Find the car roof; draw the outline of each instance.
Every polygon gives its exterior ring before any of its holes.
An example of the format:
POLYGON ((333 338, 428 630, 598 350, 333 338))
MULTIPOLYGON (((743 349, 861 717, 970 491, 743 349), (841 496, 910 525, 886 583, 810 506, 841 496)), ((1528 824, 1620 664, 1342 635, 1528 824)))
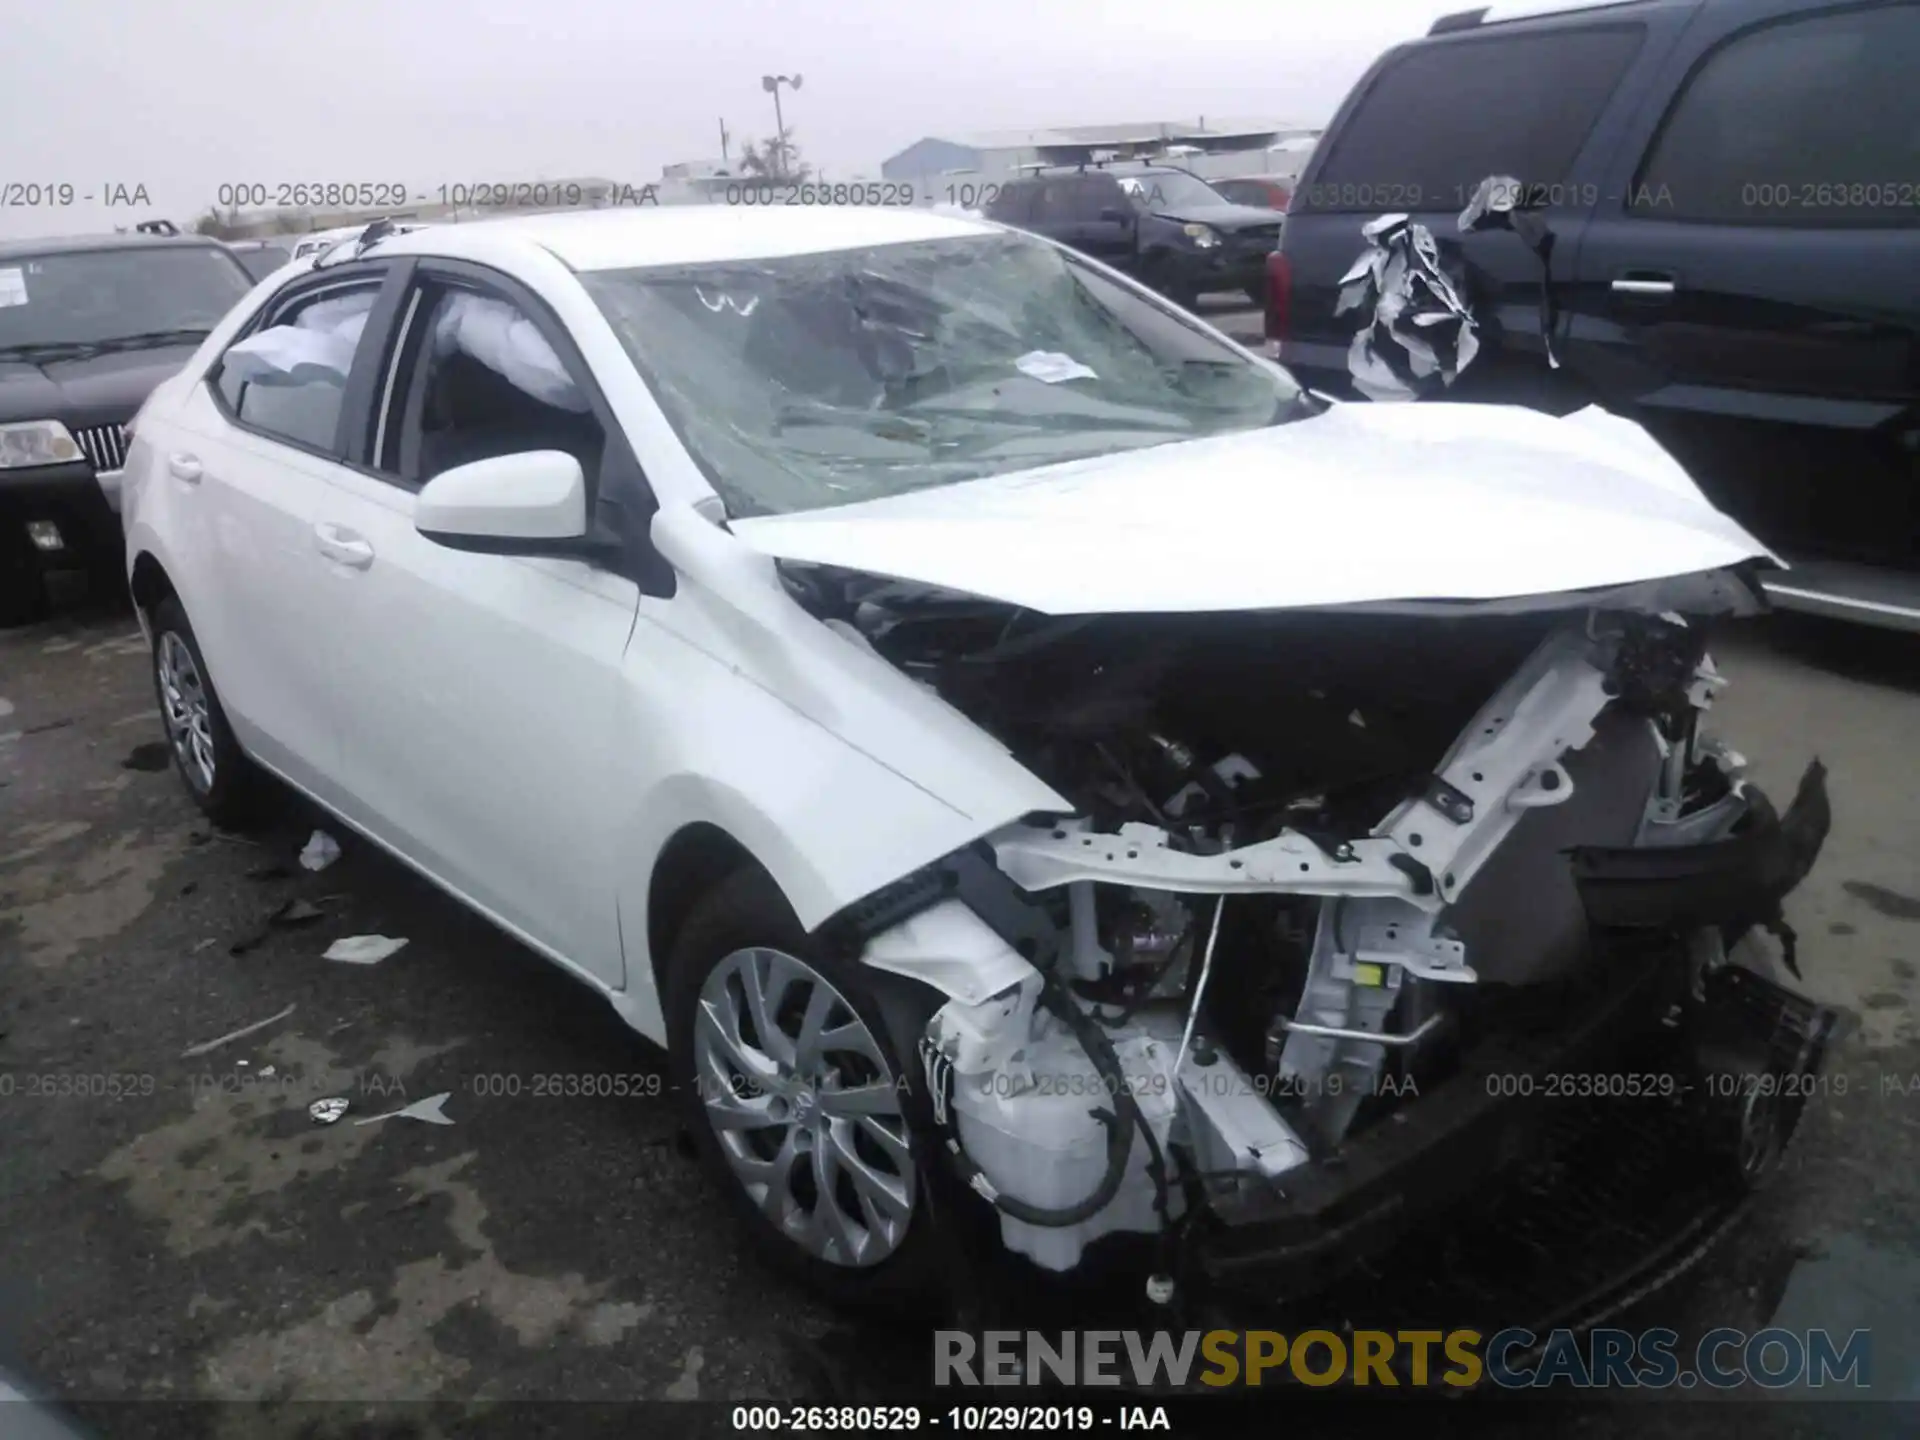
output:
POLYGON ((88 235, 21 238, 0 241, 0 260, 61 254, 126 249, 187 248, 224 248, 221 242, 210 237, 190 234, 154 235, 118 232, 88 235))
POLYGON ((439 255, 497 264, 534 249, 545 250, 577 272, 667 265, 758 260, 890 244, 1000 233, 1003 227, 961 216, 920 208, 684 204, 635 206, 512 217, 429 227, 384 239, 378 244, 377 255, 439 255))
POLYGON ((1583 19, 1591 12, 1626 8, 1642 3, 1642 0, 1516 0, 1516 3, 1487 5, 1442 15, 1432 22, 1427 35, 1437 36, 1528 20, 1583 19))

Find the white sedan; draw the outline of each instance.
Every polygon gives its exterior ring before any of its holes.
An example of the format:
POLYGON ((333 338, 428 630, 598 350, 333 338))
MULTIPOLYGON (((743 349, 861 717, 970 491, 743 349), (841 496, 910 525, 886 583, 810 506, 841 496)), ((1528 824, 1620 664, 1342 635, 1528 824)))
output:
MULTIPOLYGON (((1048 1270, 1137 1265, 1156 1300, 1230 1262, 1335 1273, 1491 1185, 1501 1148, 1467 1145, 1467 1118, 1516 1135, 1553 1108, 1520 1083, 1448 1110, 1428 1092, 1524 1034, 1526 1064, 1560 1074, 1677 1033, 1671 1065, 1768 1064, 1781 1025, 1808 1039, 1778 1066, 1817 1066, 1831 1014, 1726 958, 1813 863, 1828 822, 1818 771, 1782 818, 1696 723, 1720 685, 1692 619, 1761 609, 1750 575, 1772 559, 1635 426, 1609 417, 1446 405, 1337 405, 1111 270, 1040 239, 963 216, 900 211, 670 207, 440 226, 335 250, 260 285, 137 416, 125 494, 129 567, 179 773, 207 815, 237 822, 276 776, 603 995, 638 1034, 663 1045, 706 1162, 768 1252, 840 1297, 889 1300, 937 1289, 954 1245, 980 1235, 1048 1270), (1705 1013, 1714 1059, 1664 1023, 1676 1005, 1705 1013)), ((1751 1179, 1793 1120, 1752 1107, 1699 1120, 1706 1147, 1751 1179)))

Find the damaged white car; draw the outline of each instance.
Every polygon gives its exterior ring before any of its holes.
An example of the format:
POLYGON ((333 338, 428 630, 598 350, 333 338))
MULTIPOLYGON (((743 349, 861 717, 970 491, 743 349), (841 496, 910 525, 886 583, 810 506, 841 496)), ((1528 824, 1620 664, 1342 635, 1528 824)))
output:
POLYGON ((1750 574, 1773 560, 1637 428, 1609 417, 1473 407, 1328 405, 1272 365, 1098 263, 985 221, 921 212, 683 208, 525 218, 372 237, 253 295, 137 417, 125 491, 130 571, 181 776, 208 814, 237 818, 269 771, 606 996, 636 1031, 663 1044, 701 1154, 767 1250, 837 1296, 866 1301, 938 1290, 975 1235, 1047 1272, 1129 1271, 1162 1304, 1253 1274, 1272 1293, 1322 1284, 1490 1188, 1556 1109, 1555 1085, 1670 1108, 1736 1187, 1765 1173, 1796 1118, 1790 1081, 1818 1067, 1838 1016, 1728 956, 1751 931, 1783 931, 1778 903, 1814 862, 1830 821, 1818 766, 1782 814, 1702 726, 1719 688, 1702 623, 1764 609, 1750 574))

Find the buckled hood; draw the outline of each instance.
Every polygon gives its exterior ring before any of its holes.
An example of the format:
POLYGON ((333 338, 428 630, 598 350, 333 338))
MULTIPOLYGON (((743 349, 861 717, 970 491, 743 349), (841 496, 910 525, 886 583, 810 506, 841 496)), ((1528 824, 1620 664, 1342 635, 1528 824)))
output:
POLYGON ((1741 526, 1712 506, 1674 458, 1639 426, 1593 408, 1562 419, 1507 406, 1336 404, 1320 414, 1283 425, 1028 470, 836 507, 732 522, 743 541, 774 558, 848 568, 972 594, 1051 614, 1197 612, 1338 606, 1395 601, 1486 601, 1613 588, 1777 559, 1741 526))

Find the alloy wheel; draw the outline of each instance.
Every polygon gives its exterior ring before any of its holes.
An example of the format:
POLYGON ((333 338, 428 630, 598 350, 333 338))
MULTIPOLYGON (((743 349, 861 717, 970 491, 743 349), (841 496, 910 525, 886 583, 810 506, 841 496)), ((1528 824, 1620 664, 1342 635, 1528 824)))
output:
POLYGON ((899 1081, 873 1033, 837 988, 806 962, 778 950, 757 947, 731 952, 714 967, 701 986, 694 1026, 694 1072, 702 1110, 732 1171, 760 1211, 783 1235, 814 1257, 842 1267, 872 1267, 895 1252, 907 1235, 915 1203, 914 1173, 899 1081))
POLYGON ((165 721, 171 745, 189 782, 203 794, 212 789, 216 773, 215 750, 212 728, 210 698, 190 647, 177 632, 167 631, 160 637, 156 665, 165 721))

